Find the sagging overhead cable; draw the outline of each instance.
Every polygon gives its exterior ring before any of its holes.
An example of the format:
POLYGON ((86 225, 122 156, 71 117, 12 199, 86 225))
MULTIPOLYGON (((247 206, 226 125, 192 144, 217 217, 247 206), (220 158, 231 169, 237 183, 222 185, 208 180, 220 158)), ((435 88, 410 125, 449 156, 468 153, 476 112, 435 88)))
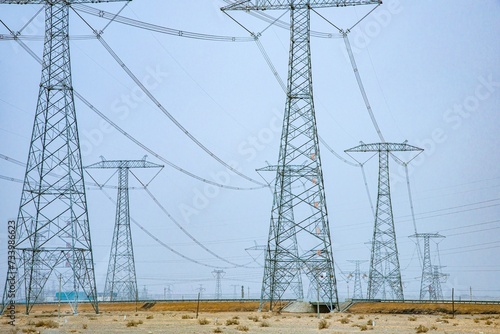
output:
MULTIPOLYGON (((176 165, 163 157, 136 139, 106 116, 75 90, 73 88, 73 94, 99 116, 117 130, 123 135, 150 154, 157 158, 166 164, 182 173, 202 182, 216 186, 220 188, 235 190, 255 190, 264 188, 264 186, 254 187, 236 187, 222 184, 203 178, 176 165)), ((42 64, 42 61, 38 55, 34 52, 22 41, 18 39, 14 39, 18 44, 39 63, 42 64)), ((6 26, 13 36, 14 32, 6 26)))
POLYGON ((215 160, 223 166, 235 174, 245 179, 262 187, 263 188, 269 186, 259 181, 252 178, 242 173, 224 161, 210 150, 193 135, 164 107, 135 75, 107 43, 99 32, 94 29, 88 22, 83 19, 79 13, 75 11, 76 13, 82 20, 95 34, 98 40, 117 63, 145 94, 164 114, 178 128, 193 142, 215 160))

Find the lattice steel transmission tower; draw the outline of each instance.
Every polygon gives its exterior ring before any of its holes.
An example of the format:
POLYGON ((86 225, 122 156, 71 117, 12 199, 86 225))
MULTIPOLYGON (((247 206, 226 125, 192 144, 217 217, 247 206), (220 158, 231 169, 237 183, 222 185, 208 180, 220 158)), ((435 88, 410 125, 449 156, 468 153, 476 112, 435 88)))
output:
POLYGON ((362 263, 366 262, 368 261, 354 260, 350 260, 348 261, 355 264, 354 281, 354 289, 352 297, 352 299, 363 299, 363 294, 361 281, 362 275, 361 276, 360 265, 362 263))
POLYGON ((220 269, 217 269, 211 272, 216 279, 215 298, 216 300, 221 299, 222 295, 222 290, 221 281, 225 273, 224 271, 220 269))
MULTIPOLYGON (((9 265, 7 277, 16 277, 16 295, 13 299, 7 294, 8 280, 6 284, 2 302, 2 311, 10 300, 25 300, 25 309, 28 314, 34 304, 41 301, 42 292, 49 278, 56 273, 64 278, 62 284, 74 313, 77 313, 78 299, 92 302, 93 309, 98 313, 97 295, 85 189, 71 75, 69 35, 69 8, 71 4, 105 2, 90 0, 25 0, 0 0, 0 4, 43 4, 45 8, 45 36, 41 79, 38 100, 18 216, 16 221, 15 264, 9 265)), ((106 0, 106 2, 127 0, 106 0)))
POLYGON ((424 239, 424 255, 423 259, 422 272, 420 292, 420 300, 438 300, 442 299, 442 293, 440 281, 441 279, 439 273, 439 266, 435 267, 432 265, 431 260, 430 239, 439 239, 445 237, 437 233, 417 233, 409 237, 420 238, 424 239))
POLYGON ((302 273, 306 275, 312 285, 319 287, 321 300, 332 311, 338 304, 338 299, 330 232, 327 212, 313 99, 310 41, 310 12, 313 8, 350 6, 368 4, 379 4, 381 1, 359 0, 252 0, 248 1, 237 1, 223 8, 225 12, 236 10, 290 10, 290 43, 287 92, 278 163, 276 167, 276 176, 268 242, 261 296, 260 311, 267 302, 271 311, 278 304, 286 292, 302 273), (294 237, 302 250, 301 254, 295 254, 294 237))
POLYGON ((116 215, 111 249, 103 297, 108 301, 129 300, 138 300, 138 292, 130 222, 129 189, 128 184, 130 169, 145 168, 162 168, 165 166, 146 161, 146 157, 141 160, 106 160, 101 157, 102 161, 85 167, 85 169, 118 169, 118 185, 116 215))
POLYGON ((441 272, 441 268, 444 266, 437 265, 433 265, 433 283, 437 300, 443 300, 444 298, 441 283, 446 281, 449 276, 449 274, 445 274, 441 272))
POLYGON ((378 152, 379 158, 378 191, 375 218, 375 225, 373 235, 369 277, 367 298, 372 299, 379 298, 384 299, 403 300, 404 298, 398 254, 390 191, 389 172, 389 155, 396 151, 424 151, 420 148, 403 143, 385 143, 362 144, 350 149, 344 151, 347 153, 356 152, 378 152))

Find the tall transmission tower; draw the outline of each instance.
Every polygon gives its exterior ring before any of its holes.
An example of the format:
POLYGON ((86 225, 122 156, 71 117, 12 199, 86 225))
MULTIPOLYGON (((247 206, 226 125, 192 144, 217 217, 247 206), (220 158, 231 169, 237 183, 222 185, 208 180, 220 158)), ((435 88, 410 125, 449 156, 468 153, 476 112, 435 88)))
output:
POLYGON ((290 10, 290 43, 287 92, 278 163, 276 167, 276 176, 268 242, 261 295, 260 311, 267 302, 271 311, 276 306, 293 283, 298 281, 297 276, 303 273, 307 276, 311 284, 318 287, 321 301, 331 310, 338 306, 338 299, 330 233, 324 188, 313 99, 310 41, 310 10, 316 8, 349 6, 367 4, 379 4, 380 1, 360 0, 345 1, 341 0, 252 0, 238 1, 221 9, 226 12, 237 10, 247 11, 256 10, 290 10), (304 251, 298 255, 294 253, 293 238, 297 238, 297 243, 304 251), (289 221, 290 210, 293 210, 293 221, 289 221))
POLYGON ((437 233, 417 233, 409 237, 420 238, 424 239, 424 255, 423 259, 422 272, 420 292, 420 300, 438 300, 442 299, 442 293, 440 281, 441 279, 439 271, 439 266, 436 267, 432 265, 431 260, 430 239, 439 239, 445 237, 437 233))
POLYGON ((360 264, 368 261, 354 260, 350 260, 348 261, 355 264, 354 281, 354 289, 352 297, 352 299, 363 299, 363 294, 361 280, 362 276, 361 278, 360 264))
MULTIPOLYGON (((71 75, 69 35, 69 6, 75 3, 105 2, 97 0, 70 0, 66 1, 30 0, 23 1, 13 0, 0 0, 0 4, 43 4, 45 8, 45 35, 41 81, 18 216, 16 222, 15 245, 15 264, 9 265, 2 303, 2 313, 8 300, 25 300, 25 312, 29 313, 35 303, 40 302, 47 281, 53 275, 64 277, 62 284, 67 296, 71 296, 69 303, 76 314, 79 300, 89 301, 98 314, 97 294, 84 181, 71 75), (8 296, 8 281, 9 277, 16 277, 16 288, 15 297, 8 296)), ((105 0, 109 2, 126 0, 105 0)))
POLYGON ((386 299, 403 300, 404 298, 398 254, 395 229, 392 208, 389 177, 389 155, 396 151, 424 151, 420 148, 403 143, 384 143, 362 144, 350 149, 344 151, 347 153, 356 152, 378 152, 379 156, 379 164, 378 187, 377 203, 375 217, 375 225, 373 235, 368 287, 368 299, 373 299, 377 298, 386 299))
POLYGON ((138 292, 130 222, 129 189, 129 175, 130 169, 142 168, 163 168, 163 166, 147 161, 145 156, 143 160, 106 160, 101 157, 102 161, 85 167, 85 169, 118 169, 118 185, 116 213, 114 230, 107 273, 104 291, 104 296, 105 300, 113 301, 124 300, 138 300, 138 292))
POLYGON ((225 273, 224 271, 220 269, 215 269, 217 270, 212 271, 212 273, 216 279, 215 298, 216 300, 221 299, 222 295, 222 292, 221 281, 225 273))

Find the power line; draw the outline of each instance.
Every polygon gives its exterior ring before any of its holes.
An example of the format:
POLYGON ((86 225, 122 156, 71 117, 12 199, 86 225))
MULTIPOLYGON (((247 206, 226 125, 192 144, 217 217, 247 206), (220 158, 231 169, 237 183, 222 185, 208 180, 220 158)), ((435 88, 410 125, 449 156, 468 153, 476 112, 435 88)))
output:
POLYGON ((83 19, 79 13, 75 11, 77 14, 95 34, 98 40, 112 57, 135 83, 164 114, 177 127, 190 139, 199 147, 214 159, 230 171, 251 182, 263 187, 267 187, 267 185, 247 176, 240 172, 235 168, 231 166, 220 158, 203 144, 186 129, 152 94, 133 73, 103 38, 101 34, 92 27, 88 22, 83 19))
MULTIPOLYGON (((166 159, 139 141, 112 121, 75 90, 73 88, 73 94, 85 104, 85 105, 123 135, 150 154, 157 158, 169 166, 189 176, 202 182, 222 188, 234 190, 255 190, 267 187, 267 185, 263 185, 258 187, 251 187, 245 188, 241 187, 237 187, 221 184, 199 176, 180 167, 166 159)), ((23 42, 18 39, 14 40, 39 63, 42 64, 42 60, 23 42)), ((4 24, 5 27, 13 34, 15 33, 4 24)))

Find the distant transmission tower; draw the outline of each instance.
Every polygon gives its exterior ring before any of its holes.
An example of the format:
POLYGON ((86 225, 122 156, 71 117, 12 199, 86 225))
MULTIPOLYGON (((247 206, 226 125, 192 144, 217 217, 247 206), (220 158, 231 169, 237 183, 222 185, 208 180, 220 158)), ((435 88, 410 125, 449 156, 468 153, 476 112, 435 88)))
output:
POLYGON ((445 274, 441 272, 441 268, 444 266, 437 265, 433 265, 433 285, 436 292, 436 299, 439 300, 443 300, 444 298, 441 283, 447 282, 446 281, 449 276, 449 274, 445 274))
POLYGON ((29 313, 35 303, 43 301, 41 297, 47 281, 53 275, 64 277, 62 284, 74 313, 77 313, 78 301, 89 301, 94 309, 98 313, 97 295, 85 189, 71 75, 69 35, 69 6, 74 3, 104 2, 97 0, 70 0, 66 1, 30 0, 23 1, 11 0, 0 0, 0 4, 45 4, 45 36, 41 78, 39 94, 16 227, 15 250, 15 264, 9 265, 7 278, 16 277, 16 288, 15 297, 9 296, 7 287, 11 286, 6 282, 2 302, 2 313, 9 300, 21 300, 20 296, 24 296, 25 312, 29 313))
POLYGON ((437 233, 418 233, 411 236, 411 237, 416 238, 424 238, 424 254, 423 261, 421 282, 420 293, 420 300, 442 300, 442 293, 440 281, 439 266, 435 267, 431 263, 430 239, 444 238, 445 237, 437 233))
POLYGON ((222 290, 221 283, 222 277, 223 277, 225 273, 223 270, 217 269, 213 271, 212 272, 212 273, 216 279, 215 300, 216 299, 221 299, 222 295, 222 290))
POLYGON ((354 289, 352 297, 352 299, 363 299, 363 295, 361 281, 361 277, 360 264, 368 261, 354 260, 349 260, 349 262, 354 263, 355 263, 354 282, 354 289))
POLYGON ((378 152, 379 156, 379 166, 378 189, 377 204, 375 216, 375 224, 373 236, 368 288, 368 299, 373 299, 377 298, 386 299, 403 300, 404 298, 397 247, 390 191, 389 172, 389 156, 391 152, 400 151, 423 151, 420 148, 403 143, 385 143, 363 144, 347 150, 344 152, 378 152))
POLYGON ((161 168, 164 166, 146 161, 146 157, 141 160, 106 160, 101 157, 103 161, 84 167, 87 169, 118 169, 118 189, 116 213, 115 224, 106 279, 104 291, 104 296, 105 300, 113 301, 124 300, 136 300, 138 297, 138 292, 130 224, 129 191, 128 182, 130 169, 137 168, 161 168))
POLYGON ((297 276, 304 272, 311 284, 319 288, 320 299, 331 310, 338 306, 338 299, 330 232, 328 220, 313 99, 310 42, 310 11, 322 7, 335 7, 368 4, 379 4, 379 1, 361 0, 344 1, 322 0, 253 0, 249 1, 238 1, 223 8, 225 12, 235 10, 249 11, 254 10, 290 10, 290 42, 287 95, 278 163, 276 167, 276 176, 268 242, 261 295, 260 311, 267 302, 271 311, 276 306, 293 283, 298 281, 297 276), (303 251, 298 255, 294 253, 294 237, 303 251), (293 216, 293 221, 288 220, 293 216))

